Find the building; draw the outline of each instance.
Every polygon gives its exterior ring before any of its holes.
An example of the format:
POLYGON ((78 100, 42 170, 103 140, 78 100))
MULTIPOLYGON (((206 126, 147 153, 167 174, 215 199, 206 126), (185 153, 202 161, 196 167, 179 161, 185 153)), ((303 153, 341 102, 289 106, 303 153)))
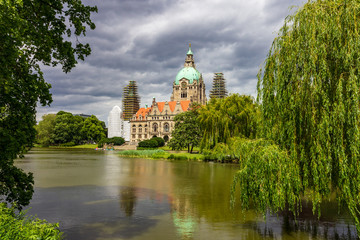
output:
POLYGON ((225 79, 223 73, 215 73, 214 75, 212 88, 210 91, 210 98, 226 98, 228 93, 226 89, 225 79))
POLYGON ((112 110, 110 112, 108 118, 108 138, 117 137, 123 137, 124 132, 123 134, 122 122, 123 122, 121 118, 122 116, 122 111, 119 106, 114 106, 112 110))
POLYGON ((203 81, 202 75, 196 68, 190 43, 189 48, 185 61, 184 66, 178 73, 173 84, 173 92, 171 96, 171 101, 184 101, 188 100, 192 102, 197 102, 203 105, 206 104, 205 85, 203 81))
POLYGON ((130 131, 129 122, 122 119, 123 115, 123 113, 120 107, 118 106, 114 106, 112 110, 110 112, 108 118, 108 138, 117 137, 121 137, 125 139, 125 141, 130 141, 130 134, 129 136, 130 131))
POLYGON ((123 119, 126 121, 130 120, 135 113, 139 110, 140 105, 140 101, 137 89, 137 86, 135 81, 130 81, 128 85, 124 87, 123 98, 123 105, 122 107, 124 112, 123 113, 123 119))
POLYGON ((150 107, 140 108, 133 116, 130 122, 130 138, 132 143, 137 142, 155 137, 161 137, 167 142, 171 137, 171 133, 174 128, 174 117, 178 114, 186 111, 190 108, 192 103, 196 102, 203 105, 206 104, 205 84, 202 77, 202 74, 196 69, 191 46, 190 44, 185 60, 184 66, 177 74, 173 83, 173 89, 170 101, 162 102, 157 102, 154 97, 150 107))

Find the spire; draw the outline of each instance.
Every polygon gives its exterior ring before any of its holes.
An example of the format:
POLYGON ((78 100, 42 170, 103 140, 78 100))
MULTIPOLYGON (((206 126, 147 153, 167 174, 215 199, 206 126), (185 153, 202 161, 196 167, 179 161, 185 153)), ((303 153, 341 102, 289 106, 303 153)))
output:
POLYGON ((187 53, 187 55, 193 55, 191 48, 191 43, 189 43, 189 49, 187 53))
POLYGON ((184 67, 191 67, 195 68, 195 65, 193 57, 193 53, 191 49, 191 43, 189 43, 189 49, 187 53, 187 55, 185 61, 184 67))

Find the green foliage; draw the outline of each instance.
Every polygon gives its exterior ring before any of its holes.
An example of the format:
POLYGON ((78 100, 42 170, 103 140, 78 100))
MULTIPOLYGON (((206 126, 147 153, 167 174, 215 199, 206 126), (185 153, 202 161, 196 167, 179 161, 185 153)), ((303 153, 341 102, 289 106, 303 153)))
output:
POLYGON ((0 239, 4 240, 31 239, 35 240, 40 239, 58 240, 63 239, 62 234, 58 228, 58 224, 52 224, 48 223, 44 220, 33 218, 29 218, 25 216, 23 212, 16 214, 14 208, 8 208, 5 203, 0 203, 0 239))
POLYGON ((80 116, 75 116, 71 113, 62 111, 59 111, 56 115, 54 131, 53 138, 54 143, 58 144, 62 144, 70 142, 74 142, 76 144, 80 144, 83 139, 82 135, 84 134, 81 131, 84 124, 84 119, 80 116))
POLYGON ((50 84, 46 83, 40 68, 40 64, 56 66, 54 65, 61 64, 65 72, 69 72, 77 63, 76 57, 83 60, 90 52, 89 44, 81 44, 76 36, 85 35, 87 25, 93 30, 96 26, 91 22, 90 17, 91 12, 97 11, 96 7, 86 7, 79 1, 62 1, 56 0, 52 1, 28 0, 0 0, 0 125, 0 179, 1 183, 0 190, 0 195, 5 194, 4 198, 18 203, 18 207, 28 204, 29 197, 32 193, 32 174, 27 174, 13 166, 13 159, 21 155, 31 147, 35 139, 36 132, 34 127, 36 122, 35 118, 36 106, 38 102, 43 106, 51 104, 50 84), (17 193, 10 198, 10 194, 16 189, 17 193), (17 199, 22 197, 26 195, 26 199, 17 199))
POLYGON ((162 155, 166 152, 163 150, 158 149, 154 150, 131 150, 121 151, 120 150, 119 155, 123 156, 132 157, 143 157, 152 158, 155 154, 155 156, 159 157, 159 155, 162 155))
POLYGON ((244 210, 250 209, 252 207, 265 214, 269 209, 272 213, 276 213, 286 207, 297 215, 301 208, 301 197, 300 193, 302 188, 301 180, 298 167, 294 166, 294 160, 289 157, 286 151, 282 150, 271 141, 260 139, 253 140, 237 137, 229 139, 228 144, 218 143, 213 150, 207 152, 206 158, 224 162, 236 159, 239 164, 240 169, 235 175, 232 187, 232 201, 234 204, 236 198, 235 191, 237 185, 240 190, 240 194, 239 199, 244 210))
MULTIPOLYGON (((288 182, 289 188, 285 190, 284 194, 288 194, 291 189, 301 186, 301 193, 309 196, 313 203, 313 211, 320 213, 320 204, 333 192, 337 193, 338 202, 346 204, 355 220, 358 232, 360 232, 359 212, 360 192, 360 163, 359 96, 360 80, 359 76, 360 62, 359 54, 360 50, 360 2, 355 0, 342 1, 338 0, 320 1, 309 1, 293 15, 288 17, 278 36, 273 42, 263 69, 258 74, 258 97, 262 105, 262 115, 264 127, 264 137, 272 140, 288 153, 290 166, 280 161, 279 168, 288 167, 288 170, 298 169, 298 175, 295 179, 300 179, 300 183, 288 182)), ((275 206, 280 206, 277 199, 270 203, 275 206)), ((268 195, 273 192, 269 188, 268 195)), ((259 180, 254 179, 258 184, 259 180)))
POLYGON ((155 148, 159 147, 159 144, 157 140, 155 139, 148 139, 150 140, 145 140, 138 143, 138 147, 143 148, 155 148))
POLYGON ((165 140, 163 138, 159 137, 153 137, 152 140, 156 140, 157 142, 157 146, 159 147, 163 147, 165 144, 165 140))
POLYGON ((101 139, 98 143, 98 147, 103 147, 105 143, 106 144, 109 144, 119 146, 123 145, 125 142, 124 138, 120 137, 115 137, 111 138, 105 138, 101 139))
POLYGON ((55 125, 56 114, 48 114, 42 116, 42 121, 40 121, 38 125, 35 126, 37 133, 36 138, 36 142, 41 145, 46 146, 48 146, 54 143, 53 138, 54 131, 55 125))
POLYGON ((201 133, 198 118, 199 113, 198 112, 198 108, 193 108, 192 110, 185 112, 176 115, 174 119, 175 123, 175 128, 172 134, 172 138, 168 144, 168 146, 172 148, 172 150, 180 150, 186 147, 190 153, 193 151, 194 146, 198 146, 200 142, 201 137, 201 133))
POLYGON ((89 141, 93 141, 97 142, 106 137, 105 129, 104 129, 102 124, 103 122, 97 119, 99 118, 95 117, 97 116, 91 115, 91 117, 86 118, 83 123, 81 130, 81 134, 82 134, 84 140, 89 141))
POLYGON ((110 141, 116 146, 120 146, 124 144, 125 142, 124 138, 120 137, 112 137, 114 138, 110 138, 110 141))
POLYGON ((203 135, 201 142, 201 148, 210 149, 220 142, 225 143, 232 137, 238 136, 250 138, 255 138, 257 134, 259 122, 259 110, 252 97, 238 94, 233 94, 223 99, 213 99, 206 105, 201 108, 200 107, 198 119, 203 135))

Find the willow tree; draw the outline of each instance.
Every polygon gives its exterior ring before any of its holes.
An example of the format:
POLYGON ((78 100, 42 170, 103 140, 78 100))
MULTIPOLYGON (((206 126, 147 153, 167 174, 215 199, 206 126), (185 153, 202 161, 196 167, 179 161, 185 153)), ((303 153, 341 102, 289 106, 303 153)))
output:
POLYGON ((205 148, 209 149, 214 147, 218 143, 227 143, 230 138, 238 136, 249 138, 252 138, 256 136, 258 116, 259 111, 257 106, 255 103, 253 98, 249 96, 236 94, 233 94, 224 99, 218 99, 214 98, 206 105, 199 109, 199 117, 198 117, 203 135, 201 143, 201 148, 205 148))
MULTIPOLYGON (((313 211, 319 213, 320 205, 323 200, 329 198, 331 193, 335 192, 339 203, 346 205, 354 218, 359 233, 360 229, 359 217, 360 187, 360 163, 359 100, 360 78, 359 74, 360 64, 360 2, 355 0, 320 0, 314 1, 310 0, 294 14, 286 18, 284 25, 273 42, 263 68, 258 75, 258 99, 262 104, 262 113, 264 128, 264 137, 272 140, 287 152, 288 156, 291 160, 289 167, 297 169, 301 185, 300 195, 308 197, 313 203, 313 211)), ((269 202, 269 208, 277 204, 269 202)), ((272 188, 267 195, 271 196, 272 188)), ((282 184, 291 184, 290 181, 282 184)))

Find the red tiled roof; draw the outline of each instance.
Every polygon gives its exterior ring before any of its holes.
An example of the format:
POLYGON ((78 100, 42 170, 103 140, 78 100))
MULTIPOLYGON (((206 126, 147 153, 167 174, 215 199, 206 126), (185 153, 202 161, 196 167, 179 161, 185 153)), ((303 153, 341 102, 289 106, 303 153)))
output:
POLYGON ((145 118, 146 114, 150 111, 151 108, 149 107, 147 108, 141 108, 137 111, 136 116, 136 117, 138 120, 141 114, 142 118, 145 118))
POLYGON ((171 113, 172 112, 175 110, 176 102, 177 101, 172 101, 168 102, 170 109, 171 113))
MULTIPOLYGON (((147 107, 149 108, 141 108, 137 111, 136 115, 136 119, 140 119, 139 118, 141 114, 142 118, 145 118, 146 114, 148 114, 151 109, 152 111, 152 107, 147 107)), ((190 101, 188 100, 186 101, 180 101, 180 105, 183 111, 187 111, 189 107, 190 103, 190 101)), ((177 102, 178 101, 172 101, 168 102, 168 103, 171 112, 174 112, 177 102)), ((165 102, 157 102, 157 105, 160 112, 162 112, 164 108, 165 104, 165 102)))
POLYGON ((165 104, 165 102, 157 102, 158 108, 160 112, 162 112, 164 108, 165 104))
POLYGON ((186 101, 180 101, 181 106, 183 111, 187 111, 190 104, 190 100, 186 101))

